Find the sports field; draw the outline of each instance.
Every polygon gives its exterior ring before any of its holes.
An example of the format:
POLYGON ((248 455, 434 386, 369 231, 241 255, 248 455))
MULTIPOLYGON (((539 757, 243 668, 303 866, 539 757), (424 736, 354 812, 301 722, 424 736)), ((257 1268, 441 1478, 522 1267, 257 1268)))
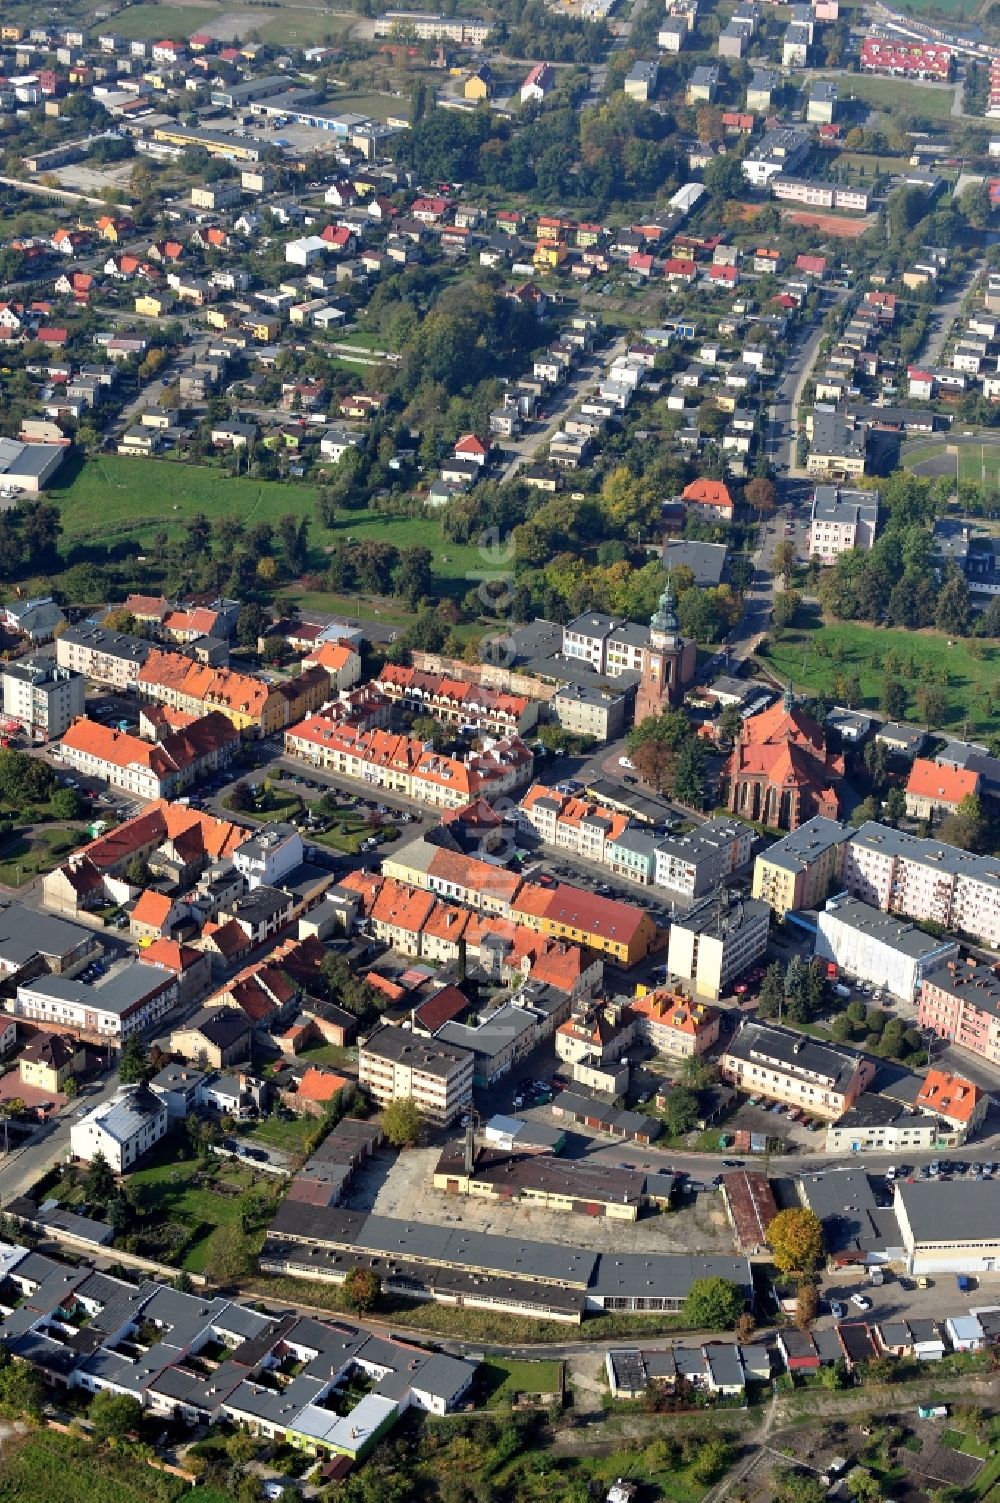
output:
POLYGON ((957 481, 977 483, 989 489, 1000 489, 1000 440, 992 440, 957 442, 953 439, 949 441, 930 442, 906 448, 902 457, 905 468, 921 475, 954 477, 957 481))

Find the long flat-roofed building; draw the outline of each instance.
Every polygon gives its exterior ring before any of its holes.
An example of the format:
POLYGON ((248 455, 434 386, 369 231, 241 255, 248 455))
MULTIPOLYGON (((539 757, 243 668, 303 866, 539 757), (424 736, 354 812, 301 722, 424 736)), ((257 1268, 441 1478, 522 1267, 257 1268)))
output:
POLYGON ((911 923, 846 895, 841 895, 828 900, 826 907, 817 917, 816 955, 833 962, 843 971, 859 980, 883 987, 894 996, 910 1002, 915 998, 927 973, 938 968, 958 955, 958 942, 950 938, 935 939, 911 923))
POLYGON ((439 1125, 448 1125, 472 1099, 474 1064, 472 1053, 441 1040, 421 1038, 401 1028, 385 1024, 361 1044, 359 1052, 359 1081, 382 1106, 403 1098, 412 1098, 424 1116, 439 1125))

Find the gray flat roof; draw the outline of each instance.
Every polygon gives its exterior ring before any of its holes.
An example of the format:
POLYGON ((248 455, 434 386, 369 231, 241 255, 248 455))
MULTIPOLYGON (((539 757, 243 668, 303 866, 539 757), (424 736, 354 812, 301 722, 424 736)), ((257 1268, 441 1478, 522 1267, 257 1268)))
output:
POLYGON ((844 925, 884 944, 915 960, 926 960, 936 954, 954 949, 957 941, 937 939, 917 928, 915 924, 867 905, 860 900, 846 895, 839 895, 828 900, 825 910, 818 915, 821 923, 824 916, 831 916, 844 925))
POLYGON ((918 1180, 912 1183, 902 1182, 896 1184, 896 1203, 901 1205, 915 1242, 923 1244, 941 1242, 951 1245, 967 1242, 985 1242, 994 1245, 1000 1238, 1000 1183, 994 1180, 974 1181, 954 1180, 937 1183, 918 1180))
POLYGON ((852 835, 850 826, 822 816, 815 816, 795 831, 782 838, 761 854, 765 861, 795 872, 801 871, 833 845, 840 844, 852 835))

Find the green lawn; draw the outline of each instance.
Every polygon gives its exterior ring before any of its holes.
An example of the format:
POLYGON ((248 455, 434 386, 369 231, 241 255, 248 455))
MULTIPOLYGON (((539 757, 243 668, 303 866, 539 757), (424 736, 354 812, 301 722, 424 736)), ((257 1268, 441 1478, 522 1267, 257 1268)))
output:
POLYGON ((262 39, 284 46, 308 46, 326 43, 335 43, 345 36, 357 20, 356 15, 329 13, 319 9, 311 13, 303 8, 288 9, 268 20, 254 21, 255 27, 260 33, 262 39))
POLYGON ((946 723, 948 729, 961 730, 967 717, 971 733, 984 734, 1000 729, 1000 712, 993 709, 990 694, 996 688, 1000 652, 994 643, 984 644, 982 659, 973 659, 965 642, 933 631, 911 632, 871 627, 853 623, 820 624, 817 617, 817 625, 783 631, 780 641, 772 642, 766 664, 784 681, 791 681, 796 690, 835 699, 834 684, 839 674, 858 675, 864 708, 877 709, 885 674, 882 665, 885 655, 893 650, 905 668, 898 676, 909 692, 908 719, 917 716, 915 690, 927 677, 927 670, 947 672, 950 681, 943 687, 950 703, 946 723), (823 640, 828 656, 816 654, 815 643, 823 640))
POLYGON ((302 1050, 298 1056, 300 1062, 316 1065, 324 1065, 336 1068, 352 1065, 356 1066, 358 1061, 358 1048, 339 1046, 328 1044, 321 1044, 302 1050))
POLYGON ((954 98, 954 89, 937 86, 923 86, 906 80, 865 75, 842 74, 839 79, 841 100, 856 98, 876 109, 891 113, 892 109, 904 107, 916 117, 946 118, 950 115, 954 98))
POLYGON ((229 1495, 217 1489, 198 1486, 192 1489, 181 1479, 149 1467, 126 1453, 103 1452, 85 1439, 40 1429, 19 1438, 5 1439, 0 1451, 0 1497, 7 1503, 97 1503, 175 1503, 182 1498, 192 1503, 230 1503, 229 1495))
POLYGON ((60 828, 54 829, 39 829, 29 833, 15 833, 0 843, 0 883, 9 887, 18 887, 51 870, 67 855, 78 847, 87 837, 82 826, 77 829, 60 828))
MULTIPOLYGON (((47 496, 60 508, 65 543, 132 538, 147 546, 159 528, 174 535, 200 511, 211 520, 224 515, 237 515, 248 527, 263 520, 273 523, 286 513, 310 517, 312 544, 317 549, 339 539, 390 542, 400 548, 417 545, 428 546, 434 554, 433 571, 442 581, 476 579, 496 570, 495 562, 474 546, 443 542, 438 520, 429 516, 412 517, 372 512, 343 512, 332 529, 321 528, 314 518, 316 490, 312 485, 227 477, 221 471, 169 461, 103 456, 87 460, 66 484, 53 486, 47 496)), ((335 598, 322 594, 311 597, 316 604, 335 598)))
POLYGON ((480 1368, 477 1381, 486 1397, 486 1406, 492 1408, 505 1408, 511 1405, 516 1395, 520 1394, 528 1396, 558 1394, 562 1388, 562 1363, 554 1360, 522 1361, 490 1357, 480 1368))
POLYGON ((264 1175, 225 1159, 212 1159, 208 1161, 178 1159, 176 1145, 167 1139, 151 1157, 151 1162, 129 1175, 129 1183, 141 1188, 144 1204, 159 1223, 174 1223, 198 1229, 198 1234, 187 1247, 181 1264, 188 1272, 203 1272, 207 1262, 209 1237, 216 1227, 234 1222, 239 1215, 239 1196, 252 1185, 256 1190, 277 1195, 282 1183, 275 1177, 264 1175))
POLYGON ((359 113, 385 123, 389 116, 404 117, 408 114, 408 95, 398 98, 384 94, 343 91, 336 90, 329 101, 331 108, 359 113))
POLYGON ((153 3, 134 5, 116 12, 112 21, 106 23, 107 29, 112 30, 127 40, 160 39, 185 40, 192 34, 218 18, 223 12, 223 7, 210 4, 194 6, 153 3))
POLYGON ((306 1140, 316 1131, 317 1119, 305 1117, 288 1120, 272 1116, 256 1122, 250 1130, 240 1135, 249 1143, 297 1154, 304 1153, 306 1140))

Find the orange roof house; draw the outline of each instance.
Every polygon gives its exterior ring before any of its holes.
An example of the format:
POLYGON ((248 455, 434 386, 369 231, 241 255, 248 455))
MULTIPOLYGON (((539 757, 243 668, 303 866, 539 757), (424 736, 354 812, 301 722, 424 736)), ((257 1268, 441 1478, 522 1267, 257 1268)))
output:
POLYGON ((174 904, 170 897, 151 889, 142 891, 130 915, 130 927, 133 935, 164 935, 174 904))
POLYGON ((349 1083, 346 1078, 333 1072, 314 1066, 310 1066, 300 1080, 295 1099, 300 1103, 307 1102, 320 1106, 333 1100, 349 1083))
POLYGON ((720 1029, 720 1015, 717 1009, 668 990, 660 990, 637 998, 630 1004, 632 1013, 640 1018, 643 1034, 659 1053, 684 1057, 704 1052, 718 1040, 720 1029))
POLYGON ((701 513, 708 513, 728 522, 733 521, 734 511, 734 501, 727 486, 724 482, 700 478, 688 484, 682 492, 681 499, 687 504, 698 508, 701 513))
POLYGON ((941 1117, 965 1134, 972 1131, 986 1115, 988 1100, 984 1091, 968 1080, 943 1070, 930 1068, 915 1099, 916 1108, 941 1117))
POLYGON ((723 773, 728 786, 728 807, 732 812, 775 829, 794 830, 817 814, 836 819, 839 812, 839 790, 844 771, 843 757, 827 753, 823 729, 800 708, 795 706, 788 692, 782 701, 745 720, 723 773))
POLYGON ((977 795, 980 784, 979 774, 973 769, 948 767, 926 758, 916 758, 913 763, 906 786, 906 811, 909 816, 927 818, 938 812, 955 812, 964 798, 977 795))

